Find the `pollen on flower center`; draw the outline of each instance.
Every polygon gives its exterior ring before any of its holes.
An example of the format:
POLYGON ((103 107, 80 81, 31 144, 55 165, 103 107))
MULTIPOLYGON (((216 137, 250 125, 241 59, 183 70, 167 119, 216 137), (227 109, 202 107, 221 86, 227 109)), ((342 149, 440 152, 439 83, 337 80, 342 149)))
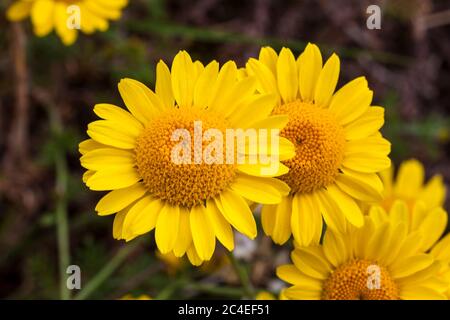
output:
POLYGON ((353 260, 342 265, 336 269, 324 283, 323 288, 322 299, 327 300, 399 300, 399 295, 398 286, 391 277, 388 271, 385 267, 380 266, 374 262, 366 260, 353 260))
MULTIPOLYGON (((227 124, 225 120, 217 114, 208 111, 195 108, 173 108, 149 123, 137 139, 135 148, 137 169, 145 185, 152 196, 174 205, 184 206, 189 208, 200 204, 217 195, 233 181, 236 174, 236 166, 225 162, 218 164, 209 164, 204 162, 194 163, 194 152, 202 152, 211 141, 202 141, 201 150, 197 150, 200 146, 194 146, 194 122, 201 121, 203 132, 212 128, 220 130, 224 137, 227 124), (180 143, 180 141, 172 141, 172 133, 178 129, 185 129, 190 132, 191 142, 191 163, 175 163, 171 157, 174 146, 180 143)), ((226 152, 225 144, 222 151, 226 152)), ((224 160, 227 155, 223 154, 224 160)))
POLYGON ((280 135, 288 139, 294 143, 296 147, 296 156, 289 160, 282 162, 290 168, 290 172, 281 177, 291 188, 291 193, 308 193, 333 183, 338 173, 338 170, 344 156, 345 139, 344 130, 333 115, 326 109, 321 108, 314 105, 297 100, 280 106, 274 110, 273 114, 287 114, 289 118, 287 126, 281 131, 280 135))

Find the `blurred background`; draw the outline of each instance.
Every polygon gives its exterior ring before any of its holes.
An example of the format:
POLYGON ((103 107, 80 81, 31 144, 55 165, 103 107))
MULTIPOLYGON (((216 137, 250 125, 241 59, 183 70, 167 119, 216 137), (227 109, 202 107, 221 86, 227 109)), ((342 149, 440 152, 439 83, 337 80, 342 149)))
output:
MULTIPOLYGON (((69 262, 81 266, 82 287, 87 288, 82 294, 76 290, 71 293, 77 298, 117 299, 129 294, 136 296, 144 294, 159 298, 240 298, 243 292, 224 252, 217 250, 212 261, 201 268, 192 268, 188 262, 157 254, 152 233, 126 244, 112 239, 112 216, 98 218, 93 209, 102 194, 88 191, 81 181, 82 170, 79 163, 78 143, 86 138, 86 125, 95 118, 92 109, 95 103, 108 102, 123 106, 116 85, 122 77, 131 77, 154 87, 156 62, 160 59, 170 62, 179 49, 185 49, 195 58, 206 62, 215 59, 222 63, 232 58, 242 67, 248 58, 257 55, 262 44, 273 46, 277 51, 283 46, 290 47, 297 56, 309 41, 318 44, 325 58, 335 51, 341 57, 341 74, 338 87, 357 76, 365 75, 374 91, 374 104, 386 107, 386 122, 382 133, 394 144, 391 156, 395 164, 414 156, 425 164, 427 177, 440 172, 447 185, 450 180, 450 2, 437 0, 345 1, 290 0, 131 0, 121 20, 112 23, 109 31, 91 36, 82 35, 72 47, 65 47, 54 34, 44 38, 34 37, 29 19, 17 25, 6 21, 5 13, 10 1, 1 0, 0 8, 0 299, 57 299, 61 297, 58 248, 65 245, 64 234, 68 235, 70 252, 69 262), (367 30, 367 6, 377 3, 382 9, 381 30, 367 30), (66 213, 68 218, 68 230, 56 229, 66 213)), ((275 279, 274 268, 288 259, 288 248, 275 247, 261 233, 255 242, 239 239, 237 255, 250 272, 252 284, 259 290, 277 291, 281 284, 275 279)))

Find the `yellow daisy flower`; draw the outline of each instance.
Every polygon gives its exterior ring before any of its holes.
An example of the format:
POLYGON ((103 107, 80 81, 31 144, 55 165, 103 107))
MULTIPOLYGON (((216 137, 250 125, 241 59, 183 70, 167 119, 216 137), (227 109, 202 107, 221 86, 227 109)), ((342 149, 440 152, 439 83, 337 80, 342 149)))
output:
POLYGON ((358 228, 350 226, 344 234, 327 228, 322 244, 308 247, 299 246, 290 254, 294 264, 281 266, 277 270, 277 276, 293 285, 285 290, 286 297, 290 299, 299 299, 314 300, 319 299, 330 300, 374 300, 445 299, 445 292, 447 285, 439 274, 440 262, 436 261, 432 255, 418 252, 417 246, 419 234, 407 233, 407 226, 403 223, 396 223, 389 221, 380 222, 366 215, 364 227, 358 228))
POLYGON ((289 49, 283 48, 279 55, 270 47, 261 48, 259 59, 250 59, 246 66, 248 74, 258 79, 258 92, 277 94, 277 105, 272 114, 288 114, 289 122, 280 134, 295 143, 296 153, 295 158, 282 162, 290 168, 289 173, 279 178, 290 186, 291 192, 277 205, 265 205, 262 210, 262 223, 265 233, 271 237, 275 243, 282 244, 287 241, 292 233, 297 242, 306 246, 319 241, 322 229, 322 216, 329 228, 345 232, 347 221, 354 226, 361 227, 364 221, 363 214, 356 201, 375 201, 381 199, 383 185, 377 173, 389 167, 390 143, 380 135, 379 130, 384 122, 384 108, 371 105, 373 93, 369 88, 365 77, 360 77, 348 83, 335 93, 335 89, 339 77, 340 63, 338 56, 334 53, 323 66, 321 52, 316 45, 308 44, 302 54, 296 59, 289 49))
MULTIPOLYGON (((255 238, 257 231, 255 220, 246 200, 263 203, 278 203, 290 190, 284 182, 272 177, 285 174, 289 169, 278 161, 294 156, 294 147, 288 140, 279 137, 279 145, 267 145, 262 138, 258 141, 264 148, 251 148, 252 139, 245 139, 245 162, 208 163, 203 160, 201 152, 211 146, 205 137, 213 129, 228 136, 228 130, 267 129, 278 133, 288 122, 287 116, 271 115, 275 102, 275 95, 255 93, 256 80, 252 77, 238 80, 238 69, 233 61, 228 62, 219 69, 219 64, 214 61, 205 66, 198 61, 193 62, 187 52, 183 51, 175 55, 170 72, 164 61, 157 64, 155 92, 136 80, 124 79, 119 84, 119 91, 129 111, 109 104, 95 105, 94 112, 102 119, 89 124, 87 132, 90 138, 80 144, 81 163, 87 170, 82 179, 91 190, 111 191, 100 200, 96 208, 99 215, 116 214, 113 227, 114 238, 129 240, 154 229, 157 248, 164 254, 172 252, 179 258, 186 253, 192 264, 197 265, 210 259, 215 249, 215 237, 230 251, 234 249, 234 238, 231 226, 250 238, 255 238), (172 156, 180 142, 174 140, 173 134, 180 128, 195 138, 190 142, 183 139, 182 143, 194 151, 194 162, 174 163, 172 156), (195 137, 199 134, 204 136, 198 145, 195 137), (264 159, 263 154, 270 156, 268 162, 264 159), (195 163, 198 151, 200 162, 195 163), (196 122, 201 122, 201 128, 196 127, 196 122)), ((230 149, 225 146, 223 155, 219 150, 216 155, 225 159, 230 149)), ((192 155, 188 154, 188 160, 192 160, 192 155)))
POLYGON ((35 34, 40 37, 44 37, 54 30, 65 45, 72 45, 76 40, 79 30, 87 34, 90 34, 96 31, 106 31, 109 26, 109 20, 116 20, 120 18, 122 9, 128 5, 128 0, 17 0, 7 9, 7 18, 12 21, 20 21, 30 16, 35 34))
POLYGON ((381 172, 381 178, 385 187, 384 189, 382 205, 388 211, 394 201, 400 199, 406 201, 412 209, 416 201, 422 201, 426 210, 434 209, 443 205, 445 200, 446 193, 446 189, 441 175, 435 175, 424 185, 425 175, 424 166, 417 160, 411 159, 401 163, 395 181, 394 178, 394 166, 381 172))

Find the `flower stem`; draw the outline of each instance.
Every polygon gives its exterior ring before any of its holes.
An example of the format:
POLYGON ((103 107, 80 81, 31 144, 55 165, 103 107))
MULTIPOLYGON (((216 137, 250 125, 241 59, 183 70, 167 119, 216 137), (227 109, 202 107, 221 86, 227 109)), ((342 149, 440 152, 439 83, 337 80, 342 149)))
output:
POLYGON ((109 262, 88 282, 84 287, 74 298, 76 300, 83 300, 88 298, 98 287, 102 285, 105 280, 107 280, 110 275, 114 273, 126 259, 136 249, 139 244, 139 240, 125 246, 121 248, 109 262))
POLYGON ((60 296, 62 300, 66 300, 70 299, 70 291, 67 287, 66 280, 66 270, 70 263, 70 256, 69 233, 67 211, 66 195, 68 172, 66 160, 64 154, 58 154, 55 159, 56 169, 56 191, 57 195, 56 204, 57 239, 59 262, 60 286, 60 296))
POLYGON ((230 253, 229 251, 228 255, 232 265, 243 287, 243 289, 245 296, 249 299, 254 299, 255 293, 254 295, 254 290, 251 284, 249 276, 247 271, 245 267, 241 265, 231 251, 230 253))
MULTIPOLYGON (((57 234, 57 239, 59 266, 60 298, 63 300, 69 300, 71 297, 71 291, 68 289, 66 281, 67 276, 66 271, 70 263, 70 253, 69 232, 67 206, 67 189, 69 174, 65 150, 60 145, 60 150, 55 152, 54 161, 56 169, 56 180, 55 184, 56 204, 55 210, 57 234)), ((57 140, 59 138, 63 131, 63 125, 59 116, 57 109, 53 103, 47 106, 47 110, 50 122, 51 129, 57 140)))

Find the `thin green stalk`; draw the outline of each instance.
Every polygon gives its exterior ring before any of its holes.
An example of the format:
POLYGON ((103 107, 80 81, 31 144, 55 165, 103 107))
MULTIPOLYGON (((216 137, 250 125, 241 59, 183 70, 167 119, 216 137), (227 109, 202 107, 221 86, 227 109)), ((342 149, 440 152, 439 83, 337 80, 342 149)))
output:
POLYGON ((252 287, 248 273, 245 267, 240 264, 239 263, 236 258, 231 251, 230 253, 229 251, 228 255, 232 265, 243 287, 243 291, 244 291, 246 297, 250 299, 254 299, 255 295, 253 287, 252 287))
MULTIPOLYGON (((71 292, 67 287, 66 281, 67 277, 66 271, 68 266, 70 265, 70 254, 69 231, 68 223, 67 202, 68 168, 64 150, 59 150, 55 155, 54 159, 56 170, 56 184, 55 188, 56 198, 56 204, 55 208, 57 235, 58 254, 59 266, 60 298, 63 300, 69 300, 71 297, 71 292)), ((52 132, 58 139, 61 134, 63 126, 56 109, 54 105, 50 105, 46 107, 49 115, 52 132)))
POLYGON ((108 279, 121 265, 126 259, 136 248, 139 244, 139 241, 135 241, 134 243, 126 245, 119 250, 115 255, 82 289, 74 298, 76 300, 82 300, 86 299, 94 293, 96 289, 102 285, 104 281, 108 279))
POLYGON ((64 154, 56 156, 56 192, 57 193, 56 208, 57 236, 59 263, 60 285, 60 296, 62 300, 70 300, 71 292, 67 287, 66 280, 67 276, 66 271, 70 263, 70 252, 69 237, 68 218, 67 211, 66 194, 68 174, 68 170, 66 160, 64 154))

